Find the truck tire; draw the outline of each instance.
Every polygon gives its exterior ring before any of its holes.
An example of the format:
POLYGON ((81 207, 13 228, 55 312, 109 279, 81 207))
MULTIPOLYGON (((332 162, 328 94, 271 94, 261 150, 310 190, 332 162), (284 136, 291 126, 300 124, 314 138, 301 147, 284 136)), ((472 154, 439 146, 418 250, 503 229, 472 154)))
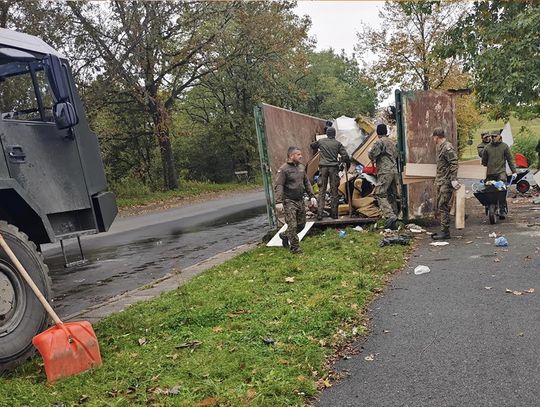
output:
MULTIPOLYGON (((5 252, 0 247, 0 374, 9 370, 32 356, 35 350, 31 342, 33 337, 44 330, 49 325, 49 317, 35 295, 11 262, 5 252)), ((51 285, 47 267, 43 261, 42 255, 38 252, 34 243, 29 241, 27 236, 15 227, 3 221, 0 221, 0 232, 12 250, 46 298, 50 301, 51 295, 51 285)))

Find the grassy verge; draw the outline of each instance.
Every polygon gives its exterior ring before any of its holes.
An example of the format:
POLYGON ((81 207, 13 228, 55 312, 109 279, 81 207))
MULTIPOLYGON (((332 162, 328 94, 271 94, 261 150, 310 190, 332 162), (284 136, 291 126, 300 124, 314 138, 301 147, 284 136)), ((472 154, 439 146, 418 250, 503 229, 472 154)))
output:
POLYGON ((328 229, 324 234, 307 238, 301 243, 305 254, 296 256, 283 249, 261 247, 242 255, 208 271, 177 290, 108 318, 95 325, 105 365, 94 371, 64 380, 52 386, 46 385, 44 375, 37 360, 24 365, 9 377, 0 379, 0 406, 43 406, 52 404, 70 406, 78 404, 116 406, 146 405, 203 406, 223 405, 284 406, 301 405, 320 388, 330 385, 325 362, 338 346, 365 332, 361 312, 369 300, 384 284, 386 275, 404 265, 406 248, 402 246, 379 247, 380 235, 372 233, 361 233, 348 229, 346 238, 339 238, 335 229, 328 229))
POLYGON ((260 186, 262 187, 262 183, 254 182, 246 183, 244 182, 216 183, 191 181, 182 181, 179 189, 171 191, 151 191, 145 187, 139 187, 135 188, 131 186, 127 187, 121 185, 114 189, 117 196, 117 204, 120 209, 157 203, 165 203, 195 197, 200 197, 222 192, 251 190, 260 186))

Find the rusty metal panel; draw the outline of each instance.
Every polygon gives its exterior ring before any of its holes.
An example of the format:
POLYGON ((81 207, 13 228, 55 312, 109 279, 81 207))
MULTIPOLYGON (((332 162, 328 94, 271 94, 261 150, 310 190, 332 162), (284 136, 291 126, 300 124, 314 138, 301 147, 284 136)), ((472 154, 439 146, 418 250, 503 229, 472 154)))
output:
MULTIPOLYGON (((436 164, 436 146, 432 139, 432 132, 437 127, 441 127, 445 130, 448 140, 457 148, 457 129, 454 100, 450 93, 438 90, 402 92, 403 110, 403 119, 405 143, 405 163, 436 164)), ((407 185, 407 191, 409 219, 417 218, 434 217, 436 208, 434 181, 430 180, 407 185)))
POLYGON ((295 112, 270 105, 262 104, 263 110, 269 162, 273 180, 274 179, 278 169, 287 160, 287 150, 289 146, 296 146, 301 149, 303 156, 303 163, 306 164, 313 158, 314 153, 310 146, 317 134, 323 134, 326 121, 315 117, 295 112))

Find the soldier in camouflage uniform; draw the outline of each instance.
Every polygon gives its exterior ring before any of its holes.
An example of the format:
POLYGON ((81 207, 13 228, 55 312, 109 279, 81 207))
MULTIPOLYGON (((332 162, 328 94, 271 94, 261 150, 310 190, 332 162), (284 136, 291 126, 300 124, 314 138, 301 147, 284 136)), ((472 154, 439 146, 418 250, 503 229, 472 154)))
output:
POLYGON ((368 153, 368 157, 375 163, 377 170, 377 182, 374 189, 374 193, 384 218, 386 218, 386 228, 392 229, 396 228, 397 215, 394 211, 394 207, 398 208, 397 201, 400 196, 400 183, 397 165, 398 158, 398 154, 396 146, 388 137, 388 132, 386 124, 379 124, 377 127, 377 134, 379 138, 374 144, 368 153))
POLYGON ((337 219, 338 215, 338 205, 339 163, 338 156, 341 156, 341 160, 348 165, 350 163, 350 159, 343 145, 335 139, 337 130, 333 127, 328 127, 326 131, 327 139, 324 138, 311 144, 311 148, 320 152, 319 171, 319 192, 317 220, 322 220, 323 213, 325 205, 325 197, 328 181, 330 181, 331 209, 330 214, 332 218, 337 219))
POLYGON ((284 247, 289 247, 293 253, 301 253, 298 236, 297 233, 301 231, 304 227, 306 222, 306 214, 303 199, 304 191, 310 196, 312 206, 316 205, 316 200, 313 193, 312 187, 307 177, 305 166, 301 164, 302 156, 300 149, 297 147, 289 147, 288 152, 288 161, 279 168, 275 185, 276 210, 284 212, 287 229, 285 232, 280 234, 284 247))
POLYGON ((483 133, 481 135, 482 142, 477 146, 477 148, 478 155, 481 159, 484 150, 486 146, 490 144, 491 140, 491 135, 487 132, 483 133))
POLYGON ((440 128, 436 128, 433 132, 433 139, 436 144, 436 175, 435 182, 438 208, 440 217, 441 228, 441 232, 432 234, 432 238, 436 240, 446 239, 450 238, 450 203, 453 191, 459 189, 461 184, 457 181, 458 161, 458 156, 452 144, 446 138, 444 129, 440 128))

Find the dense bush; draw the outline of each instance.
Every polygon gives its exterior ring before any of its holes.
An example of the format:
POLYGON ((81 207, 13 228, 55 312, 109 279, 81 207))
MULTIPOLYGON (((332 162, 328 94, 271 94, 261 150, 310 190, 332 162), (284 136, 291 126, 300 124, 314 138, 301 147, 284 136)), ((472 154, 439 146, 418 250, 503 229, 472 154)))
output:
POLYGON ((536 149, 539 137, 534 135, 532 131, 528 127, 522 126, 518 134, 514 139, 514 143, 512 147, 512 151, 514 154, 519 153, 523 154, 527 159, 530 166, 535 166, 537 162, 538 156, 536 149))

